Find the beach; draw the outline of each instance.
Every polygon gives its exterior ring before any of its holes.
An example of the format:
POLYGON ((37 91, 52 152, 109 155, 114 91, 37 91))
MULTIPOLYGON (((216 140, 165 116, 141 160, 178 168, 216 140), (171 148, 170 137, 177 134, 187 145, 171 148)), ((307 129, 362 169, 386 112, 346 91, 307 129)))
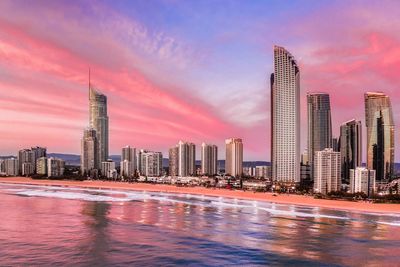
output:
POLYGON ((0 177, 0 183, 33 185, 71 187, 76 187, 94 189, 110 189, 129 190, 170 193, 189 194, 248 200, 271 202, 281 204, 290 204, 326 208, 338 210, 343 210, 361 212, 388 213, 400 213, 400 204, 392 204, 370 203, 361 201, 359 202, 354 202, 342 200, 336 200, 316 199, 310 196, 287 194, 277 194, 246 191, 197 187, 179 187, 172 185, 151 184, 143 183, 130 183, 106 181, 96 181, 48 180, 35 180, 30 178, 20 177, 0 177))

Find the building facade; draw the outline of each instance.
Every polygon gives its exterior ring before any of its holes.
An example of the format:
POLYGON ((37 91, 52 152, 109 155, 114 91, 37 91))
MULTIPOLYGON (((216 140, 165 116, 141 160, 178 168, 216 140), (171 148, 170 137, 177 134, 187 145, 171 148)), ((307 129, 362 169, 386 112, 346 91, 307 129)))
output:
POLYGON ((362 162, 362 132, 361 121, 353 120, 348 121, 342 124, 340 128, 340 147, 341 159, 342 177, 342 181, 348 184, 350 181, 350 169, 355 169, 361 166, 362 162))
POLYGON ((4 166, 5 174, 8 176, 17 176, 19 173, 19 163, 17 158, 11 157, 13 158, 8 158, 4 160, 4 166))
POLYGON ((143 150, 141 150, 140 157, 140 175, 146 176, 149 177, 153 177, 162 176, 162 161, 163 157, 161 152, 155 152, 143 150))
POLYGON ((365 116, 367 132, 367 168, 372 169, 376 171, 376 182, 387 182, 391 180, 394 172, 394 135, 395 127, 393 119, 392 109, 390 99, 388 96, 380 92, 367 92, 365 95, 365 116))
POLYGON ((47 157, 40 157, 37 161, 36 166, 37 174, 42 175, 47 175, 47 157))
POLYGON ((107 97, 103 94, 96 90, 92 87, 89 80, 89 124, 90 128, 94 129, 96 133, 97 143, 98 143, 97 150, 97 161, 96 165, 99 166, 108 159, 109 131, 109 119, 107 113, 107 97))
POLYGON ((47 173, 48 177, 60 177, 64 175, 65 165, 65 164, 64 160, 52 157, 51 157, 47 159, 47 173))
POLYGON ((96 130, 92 128, 89 128, 84 130, 84 135, 81 141, 81 171, 82 175, 88 175, 93 170, 98 170, 100 167, 98 159, 98 143, 96 130))
POLYGON ((243 144, 242 139, 238 138, 230 138, 225 141, 226 147, 225 171, 225 173, 234 176, 242 176, 243 172, 243 144))
POLYGON ((202 142, 201 151, 201 174, 205 175, 209 175, 213 176, 218 174, 218 149, 216 145, 211 145, 203 143, 202 142))
POLYGON ((314 193, 326 194, 332 192, 340 191, 341 187, 341 175, 340 156, 340 152, 336 152, 331 148, 327 148, 322 151, 316 151, 314 158, 314 193))
POLYGON ((169 149, 169 174, 170 176, 175 177, 179 175, 179 148, 180 147, 176 146, 169 149))
POLYGON ((366 194, 369 198, 370 197, 374 194, 376 186, 375 183, 375 174, 376 174, 375 170, 370 170, 364 167, 358 167, 355 169, 351 169, 350 172, 350 193, 357 193, 361 192, 366 194))
POLYGON ((120 166, 121 176, 125 178, 128 177, 133 177, 137 168, 137 166, 136 149, 129 146, 125 146, 127 147, 122 148, 121 159, 120 166))
POLYGON ((296 183, 300 182, 300 70, 294 58, 284 47, 274 46, 274 72, 271 76, 271 148, 272 176, 274 181, 289 183, 296 183))
POLYGON ((332 129, 331 116, 330 99, 329 94, 325 93, 308 93, 307 96, 308 127, 308 152, 310 156, 309 159, 309 164, 311 168, 311 179, 315 178, 313 172, 314 166, 314 155, 316 151, 321 151, 327 148, 332 148, 332 129))
POLYGON ((196 144, 187 142, 179 141, 178 146, 179 151, 178 152, 179 159, 178 170, 178 176, 183 177, 188 176, 192 176, 196 175, 196 164, 195 166, 196 152, 195 145, 196 144))
POLYGON ((109 159, 107 161, 103 161, 101 164, 101 172, 102 176, 107 178, 110 179, 115 179, 117 178, 117 174, 115 162, 113 160, 109 159))

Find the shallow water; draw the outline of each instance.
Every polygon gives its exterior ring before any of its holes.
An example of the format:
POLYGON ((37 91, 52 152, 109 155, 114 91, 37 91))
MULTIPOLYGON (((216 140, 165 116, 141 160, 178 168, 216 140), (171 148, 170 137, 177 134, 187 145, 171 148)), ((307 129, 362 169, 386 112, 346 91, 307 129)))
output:
POLYGON ((207 266, 238 265, 285 265, 330 266, 334 265, 361 266, 383 266, 400 264, 400 215, 392 214, 384 215, 369 213, 358 213, 300 206, 204 196, 112 190, 98 190, 60 187, 12 185, 0 184, 0 265, 64 265, 87 266, 124 265, 164 266, 175 265, 207 266))

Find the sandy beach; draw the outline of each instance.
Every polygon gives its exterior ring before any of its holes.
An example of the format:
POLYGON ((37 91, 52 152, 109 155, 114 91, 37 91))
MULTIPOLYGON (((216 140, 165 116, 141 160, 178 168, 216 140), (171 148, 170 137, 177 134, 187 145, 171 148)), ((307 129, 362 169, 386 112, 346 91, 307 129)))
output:
POLYGON ((342 210, 381 213, 400 213, 400 204, 381 204, 361 202, 355 202, 335 200, 316 199, 309 196, 281 194, 276 196, 270 193, 256 193, 248 191, 242 191, 222 189, 211 189, 200 187, 178 187, 171 185, 165 185, 138 183, 130 184, 121 182, 99 181, 85 181, 51 180, 34 180, 30 178, 20 177, 0 177, 0 183, 37 185, 50 186, 80 187, 102 189, 117 189, 156 192, 177 193, 201 195, 249 200, 253 200, 271 202, 283 204, 291 204, 342 210))

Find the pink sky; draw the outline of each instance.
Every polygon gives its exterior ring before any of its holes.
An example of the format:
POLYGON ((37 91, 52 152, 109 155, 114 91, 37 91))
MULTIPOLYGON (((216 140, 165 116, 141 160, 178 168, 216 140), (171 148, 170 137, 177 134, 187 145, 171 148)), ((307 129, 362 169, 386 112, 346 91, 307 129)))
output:
POLYGON ((280 14, 262 16, 250 4, 241 11, 236 5, 214 6, 215 12, 206 17, 212 6, 193 7, 187 2, 183 5, 168 1, 159 1, 164 5, 168 5, 174 13, 174 17, 143 3, 129 3, 125 12, 110 3, 70 3, 43 1, 29 6, 20 1, 0 1, 0 155, 15 154, 21 148, 39 145, 48 147, 49 152, 80 153, 80 140, 83 129, 88 125, 88 67, 92 69, 92 83, 108 96, 110 124, 110 154, 120 154, 120 148, 126 145, 161 151, 167 156, 167 150, 181 139, 191 141, 200 145, 203 141, 220 146, 220 158, 224 158, 224 138, 240 137, 244 140, 245 160, 269 160, 269 109, 269 75, 272 70, 272 48, 275 43, 284 46, 297 58, 301 68, 302 102, 302 150, 306 145, 306 128, 305 96, 307 91, 325 91, 331 94, 334 135, 338 135, 340 123, 355 118, 364 121, 363 92, 381 90, 391 96, 396 124, 399 118, 400 82, 400 5, 394 1, 368 2, 364 1, 327 3, 312 7, 304 7, 294 16, 295 7, 286 6, 280 14), (153 20, 140 17, 139 12, 148 14, 153 20))

